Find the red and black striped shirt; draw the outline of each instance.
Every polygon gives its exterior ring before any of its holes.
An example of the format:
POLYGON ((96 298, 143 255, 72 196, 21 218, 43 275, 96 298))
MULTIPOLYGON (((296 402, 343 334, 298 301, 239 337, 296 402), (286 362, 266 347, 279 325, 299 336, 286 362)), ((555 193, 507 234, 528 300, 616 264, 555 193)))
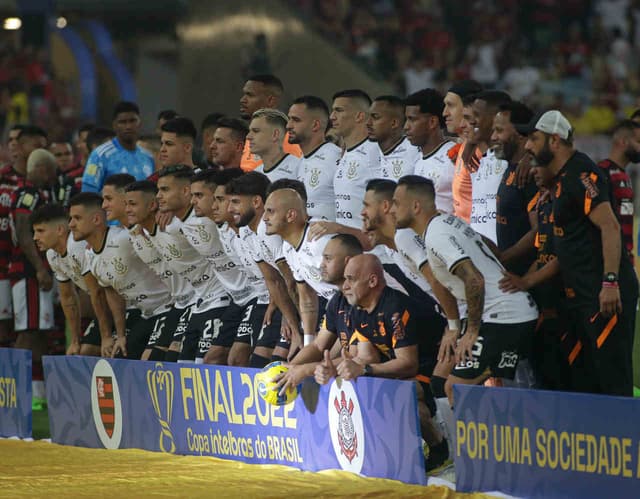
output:
POLYGON ((12 249, 12 241, 10 225, 10 219, 12 204, 12 195, 16 190, 24 185, 25 178, 14 169, 12 165, 5 165, 0 170, 0 280, 8 279, 8 268, 11 257, 12 249))
POLYGON ((598 165, 606 175, 609 183, 609 193, 613 210, 618 218, 621 228, 623 245, 632 263, 634 262, 633 245, 633 222, 634 208, 633 197, 634 195, 632 183, 629 176, 624 169, 608 158, 598 163, 598 165))

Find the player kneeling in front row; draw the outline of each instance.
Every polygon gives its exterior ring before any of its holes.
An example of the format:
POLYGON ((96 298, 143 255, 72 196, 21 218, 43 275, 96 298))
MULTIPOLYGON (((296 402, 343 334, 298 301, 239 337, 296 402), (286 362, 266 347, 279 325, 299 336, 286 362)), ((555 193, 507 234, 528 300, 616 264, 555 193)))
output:
POLYGON ((425 469, 430 471, 442 465, 448 458, 448 445, 432 418, 437 408, 430 390, 421 380, 430 375, 436 360, 437 344, 444 328, 444 321, 435 310, 426 310, 417 302, 386 285, 383 267, 375 255, 362 255, 362 248, 354 236, 340 234, 328 242, 323 253, 322 274, 323 279, 342 288, 344 292, 337 292, 329 302, 320 330, 315 341, 306 347, 293 359, 291 368, 279 382, 282 389, 299 383, 305 377, 314 375, 318 383, 324 384, 337 375, 349 381, 363 375, 404 379, 416 377, 422 435, 430 449, 425 469), (342 357, 331 362, 329 351, 339 337, 343 348, 342 357), (431 330, 418 335, 417 326, 430 324, 431 330))

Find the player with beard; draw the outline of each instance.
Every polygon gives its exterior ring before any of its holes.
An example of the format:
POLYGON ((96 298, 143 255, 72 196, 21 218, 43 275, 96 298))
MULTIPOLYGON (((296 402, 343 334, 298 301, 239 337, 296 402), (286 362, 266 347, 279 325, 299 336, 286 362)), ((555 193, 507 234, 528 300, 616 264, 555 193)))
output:
MULTIPOLYGON (((267 108, 277 109, 281 101, 284 91, 284 87, 280 79, 273 75, 267 74, 249 76, 242 89, 242 96, 240 100, 240 117, 244 120, 249 121, 254 113, 260 109, 267 108)), ((262 159, 251 152, 248 142, 245 142, 244 149, 240 166, 244 171, 250 171, 254 169, 262 163, 262 159)), ((288 141, 288 137, 284 136, 283 151, 298 158, 302 156, 302 152, 298 146, 288 141)))
POLYGON ((523 292, 510 294, 500 291, 498 284, 503 275, 504 269, 480 236, 461 220, 451 215, 439 214, 435 207, 435 192, 432 182, 419 176, 408 176, 400 180, 394 195, 394 211, 398 227, 410 227, 424 238, 430 267, 436 279, 441 282, 458 301, 466 301, 466 323, 460 336, 460 331, 448 331, 442 338, 438 360, 445 361, 455 354, 457 364, 445 383, 445 390, 453 406, 452 385, 456 383, 469 384, 481 384, 490 376, 513 378, 519 358, 521 345, 525 344, 533 332, 538 314, 535 304, 529 295, 523 292))
POLYGON ((376 98, 371 105, 367 127, 369 140, 378 143, 381 161, 380 170, 380 178, 385 178, 396 180, 407 174, 413 173, 415 162, 420 158, 420 150, 404 136, 405 106, 403 100, 395 96, 381 96, 376 98))
POLYGON ((612 143, 609 158, 598 163, 598 165, 607 175, 610 187, 609 198, 622 230, 623 246, 633 264, 633 242, 634 198, 633 186, 630 177, 625 170, 629 163, 640 163, 640 124, 630 120, 624 120, 615 127, 612 134, 612 143))
MULTIPOLYGON (((229 365, 263 367, 262 363, 251 362, 253 332, 261 329, 267 305, 258 306, 257 302, 258 296, 256 291, 250 284, 245 271, 226 254, 217 225, 211 218, 213 207, 213 196, 216 186, 217 172, 203 172, 191 178, 191 202, 196 217, 182 226, 182 231, 195 249, 213 264, 216 275, 231 297, 233 302, 228 307, 236 309, 237 322, 230 327, 225 326, 218 337, 213 339, 211 349, 218 347, 227 348, 229 365)), ((265 358, 271 355, 271 351, 261 352, 262 348, 259 348, 258 355, 265 358)))
POLYGON ((534 245, 537 220, 535 214, 528 211, 528 206, 538 190, 532 178, 522 189, 517 182, 517 169, 521 161, 530 161, 524 148, 526 137, 517 131, 519 126, 526 126, 533 116, 533 112, 523 104, 516 101, 501 105, 494 119, 491 140, 492 148, 497 159, 507 161, 508 165, 499 184, 496 202, 496 224, 497 246, 500 251, 500 260, 509 271, 522 275, 528 270, 535 256, 534 245))
POLYGON ((573 148, 573 129, 567 119, 556 109, 545 113, 531 122, 530 131, 525 148, 535 159, 535 164, 549 168, 554 177, 553 215, 554 219, 554 243, 563 278, 570 325, 581 343, 585 371, 579 378, 578 390, 598 393, 631 396, 633 388, 632 356, 634 332, 633 327, 638 295, 638 283, 629 259, 624 257, 619 224, 611 207, 608 186, 603 172, 585 155, 573 148))
POLYGON ((287 128, 289 142, 300 146, 303 154, 299 169, 298 179, 304 183, 308 194, 307 209, 308 215, 314 218, 335 221, 335 202, 333 180, 338 162, 342 154, 342 150, 334 144, 326 140, 325 135, 329 122, 329 110, 325 102, 317 96, 303 96, 295 99, 289 110, 287 128))
MULTIPOLYGON (((228 211, 234 217, 230 228, 237 235, 229 240, 236 255, 241 258, 244 265, 254 276, 254 285, 264 284, 267 288, 271 305, 278 308, 282 315, 284 336, 291 341, 290 353, 295 352, 301 340, 298 313, 287 289, 286 281, 290 278, 291 271, 282 253, 282 239, 275 235, 267 235, 263 215, 267 189, 270 183, 267 176, 258 172, 251 172, 230 181, 225 188, 225 195, 228 202, 228 211)), ((267 342, 272 346, 280 341, 280 314, 267 310, 264 328, 256 340, 267 342)), ((277 360, 286 359, 287 353, 283 348, 279 347, 273 351, 272 359, 277 360)), ((214 197, 219 198, 217 189, 214 197)))
POLYGON ((300 158, 284 152, 283 148, 288 120, 288 116, 276 109, 264 108, 253 113, 247 137, 251 152, 262 159, 262 164, 257 166, 254 170, 267 175, 272 183, 281 178, 297 179, 299 170, 300 158))
POLYGON ((482 85, 472 80, 463 80, 453 84, 449 89, 444 98, 444 104, 443 115, 449 136, 458 135, 460 142, 449 150, 449 157, 455 165, 452 187, 454 214, 468 223, 471 215, 472 187, 470 174, 478 169, 479 159, 481 155, 474 144, 470 142, 472 130, 464 130, 463 119, 468 124, 469 119, 464 119, 465 107, 470 115, 471 110, 465 100, 483 90, 482 85))
POLYGON ((570 366, 577 361, 582 347, 569 332, 565 302, 566 302, 559 264, 554 247, 553 222, 552 210, 553 204, 549 191, 553 186, 553 176, 549 169, 539 166, 533 167, 534 179, 539 191, 529 204, 528 208, 531 215, 537 217, 535 242, 536 250, 536 259, 526 274, 522 276, 507 272, 499 284, 501 289, 508 292, 523 291, 530 291, 539 308, 540 316, 534 337, 531 359, 537 383, 543 389, 572 390, 570 366))
POLYGON ((442 130, 444 124, 443 111, 444 106, 442 95, 433 89, 425 89, 408 96, 405 100, 406 109, 405 114, 406 120, 404 129, 411 144, 421 148, 422 156, 416 161, 413 173, 431 179, 436 188, 436 205, 438 209, 446 213, 453 213, 452 181, 453 177, 453 164, 447 152, 456 144, 452 141, 445 140, 442 130))
POLYGON ((86 265, 86 242, 75 242, 69 228, 69 219, 67 211, 61 205, 49 204, 37 208, 31 216, 35 243, 40 251, 46 251, 47 259, 57 281, 60 294, 60 301, 71 335, 71 341, 66 353, 72 355, 110 356, 113 344, 111 319, 108 309, 104 289, 99 286, 94 276, 90 273, 81 275, 86 265), (83 334, 81 327, 81 303, 76 286, 90 296, 95 316, 83 334))
POLYGON ((472 185, 472 205, 470 227, 493 243, 497 242, 496 229, 496 198, 499 185, 508 162, 496 158, 493 150, 489 148, 494 118, 498 111, 500 105, 510 102, 510 97, 505 92, 489 90, 477 94, 473 106, 475 127, 472 140, 483 154, 477 171, 471 175, 472 185))
POLYGON ((367 185, 361 216, 363 220, 363 228, 369 236, 374 249, 369 253, 375 254, 380 260, 385 271, 399 282, 409 295, 424 302, 427 308, 437 309, 436 303, 430 295, 432 291, 426 277, 420 271, 412 260, 407 259, 400 253, 399 246, 408 246, 416 234, 410 229, 396 229, 395 219, 391 212, 393 195, 396 185, 394 181, 386 179, 373 179, 367 185))

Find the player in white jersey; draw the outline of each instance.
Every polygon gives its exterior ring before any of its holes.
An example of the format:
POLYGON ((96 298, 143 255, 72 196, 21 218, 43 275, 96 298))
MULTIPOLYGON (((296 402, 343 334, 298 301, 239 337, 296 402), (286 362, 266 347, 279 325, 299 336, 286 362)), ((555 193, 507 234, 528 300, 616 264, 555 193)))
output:
POLYGON ((262 159, 262 163, 254 170, 265 174, 272 182, 281 178, 297 179, 299 172, 300 158, 283 151, 283 147, 288 119, 287 115, 276 109, 264 108, 253 113, 247 137, 251 153, 258 156, 262 159))
POLYGON ((158 206, 156 197, 158 190, 156 184, 150 181, 146 180, 128 184, 125 188, 125 212, 129 229, 129 236, 134 249, 141 260, 153 270, 166 284, 171 293, 173 300, 172 307, 169 313, 172 324, 176 324, 175 329, 163 328, 160 335, 154 334, 150 339, 150 344, 153 349, 152 360, 163 360, 174 363, 178 360, 182 345, 182 339, 189 326, 191 311, 197 301, 196 291, 189 281, 174 271, 146 234, 155 228, 158 206))
POLYGON ((491 139, 494 118, 501 105, 510 102, 510 96, 504 92, 491 90, 478 93, 472 107, 476 125, 472 139, 483 153, 478 170, 471 174, 472 188, 472 205, 470 221, 470 226, 493 243, 497 243, 496 226, 497 209, 496 202, 498 190, 502 177, 508 166, 507 161, 498 159, 489 147, 491 139))
POLYGON ((158 208, 161 213, 173 215, 172 221, 162 230, 158 225, 150 232, 144 232, 152 241, 169 266, 171 270, 189 281, 196 291, 197 305, 193 308, 189 324, 189 329, 185 334, 179 360, 202 362, 212 343, 213 338, 218 337, 224 328, 237 326, 238 318, 234 311, 228 308, 230 297, 215 275, 214 265, 200 254, 190 243, 183 231, 184 225, 190 223, 195 217, 190 201, 190 181, 194 171, 186 165, 177 165, 164 168, 159 172, 158 185, 158 208))
POLYGON ((310 225, 306 211, 305 203, 299 194, 293 189, 280 189, 271 193, 266 201, 264 218, 267 234, 277 234, 284 240, 283 253, 295 279, 299 298, 299 304, 304 334, 305 344, 311 343, 315 337, 318 326, 318 320, 323 314, 326 303, 337 291, 336 287, 323 281, 321 276, 320 267, 322 260, 322 251, 332 235, 326 234, 319 238, 311 240, 307 237, 310 225))
MULTIPOLYGON (((291 272, 282 254, 282 239, 277 236, 267 236, 262 218, 267 189, 270 183, 266 175, 256 172, 250 172, 228 182, 223 193, 219 186, 216 190, 213 217, 218 224, 222 218, 221 208, 226 204, 228 213, 233 217, 228 222, 229 229, 235 237, 223 236, 223 241, 228 241, 231 250, 253 276, 255 287, 263 283, 269 292, 270 310, 274 305, 279 311, 272 314, 273 310, 265 311, 265 326, 258 336, 253 338, 252 343, 254 347, 251 364, 268 363, 267 353, 273 348, 271 359, 285 361, 289 353, 293 354, 301 343, 298 314, 285 282, 292 279, 291 272), (281 338, 280 317, 282 317, 282 331, 284 338, 281 338)), ((260 295, 265 294, 259 290, 260 295)))
POLYGON ((366 184, 370 179, 378 177, 380 173, 380 152, 377 144, 368 140, 367 122, 371 101, 368 95, 360 89, 339 91, 334 95, 331 116, 332 132, 342 140, 346 149, 338 164, 334 178, 334 186, 336 213, 336 222, 315 222, 309 232, 309 237, 313 239, 332 233, 349 233, 359 238, 364 247, 368 247, 368 239, 361 229, 362 223, 360 212, 366 184))
POLYGON ((381 96, 375 98, 371 106, 367 126, 368 136, 371 141, 378 143, 381 161, 379 177, 396 181, 403 176, 413 173, 415 163, 421 156, 420 149, 410 143, 404 135, 405 107, 403 100, 395 96, 381 96))
MULTIPOLYGON (((218 178, 223 177, 223 172, 201 172, 192 179, 191 188, 191 199, 197 219, 197 224, 192 222, 183 226, 183 231, 196 250, 212 261, 218 277, 234 301, 230 306, 236 309, 240 320, 236 328, 225 335, 221 334, 213 343, 210 351, 217 349, 228 349, 228 365, 263 367, 263 362, 256 362, 257 357, 250 356, 254 329, 258 336, 269 301, 267 288, 260 292, 251 284, 247 270, 236 258, 232 258, 228 252, 229 247, 228 236, 220 231, 217 224, 213 219, 214 192, 217 187, 218 178)), ((260 352, 260 347, 258 351, 259 358, 269 358, 271 351, 260 352)))
POLYGON ((454 165, 448 155, 449 150, 455 146, 455 142, 445 139, 443 133, 444 122, 443 113, 444 106, 442 94, 432 89, 425 89, 408 96, 405 101, 406 108, 405 113, 406 118, 405 131, 410 142, 421 149, 421 156, 416 162, 412 174, 420 175, 433 181, 436 191, 436 205, 439 210, 446 213, 453 213, 453 204, 452 183, 454 175, 454 165))
MULTIPOLYGON (((396 230, 395 217, 391 214, 393 194, 397 185, 394 181, 387 179, 374 179, 368 183, 362 210, 363 226, 370 238, 374 247, 371 252, 379 258, 385 271, 398 281, 410 296, 436 308, 436 303, 432 297, 432 290, 426 277, 413 261, 406 258, 402 253, 396 241, 403 247, 417 235, 412 230, 407 228, 396 230)), ((442 335, 441 331, 437 334, 442 335)))
POLYGON ((107 226, 100 195, 93 193, 83 193, 74 197, 70 204, 70 219, 69 226, 76 241, 87 241, 90 247, 87 251, 86 262, 83 274, 91 272, 100 285, 104 287, 117 335, 117 339, 112 352, 112 356, 122 355, 131 359, 148 358, 152 351, 147 345, 152 332, 166 322, 166 314, 171 298, 169 291, 162 281, 138 258, 131 244, 127 231, 121 227, 107 226))
POLYGON ((343 151, 338 146, 326 140, 325 135, 329 121, 329 110, 325 102, 317 96, 303 96, 295 99, 289 110, 287 129, 289 143, 299 145, 303 154, 299 169, 298 179, 305 185, 307 194, 307 213, 314 218, 335 221, 334 174, 343 151))
MULTIPOLYGON (((52 204, 38 208, 31 217, 36 245, 40 251, 45 251, 49 264, 58 283, 62 308, 71 333, 71 342, 67 350, 68 355, 74 354, 100 356, 110 356, 113 344, 112 323, 107 304, 104 289, 100 287, 92 274, 82 275, 85 263, 87 244, 83 241, 75 241, 70 233, 68 212, 60 205, 52 204), (82 309, 81 302, 76 286, 84 292, 89 294, 97 321, 93 320, 83 334, 81 327, 82 309)), ((93 314, 84 314, 89 318, 93 314)))
POLYGON ((522 348, 533 333, 538 316, 536 305, 527 292, 508 293, 501 291, 498 284, 503 276, 504 268, 479 235, 464 222, 452 215, 439 214, 435 206, 435 193, 432 181, 416 176, 402 178, 394 195, 396 220, 399 227, 410 227, 415 231, 424 235, 430 266, 436 279, 442 283, 456 299, 464 299, 467 303, 467 320, 465 329, 460 336, 458 331, 447 331, 442 340, 439 356, 448 357, 455 355, 457 364, 448 378, 444 388, 453 405, 452 385, 457 383, 468 384, 481 384, 490 376, 513 378, 522 348))

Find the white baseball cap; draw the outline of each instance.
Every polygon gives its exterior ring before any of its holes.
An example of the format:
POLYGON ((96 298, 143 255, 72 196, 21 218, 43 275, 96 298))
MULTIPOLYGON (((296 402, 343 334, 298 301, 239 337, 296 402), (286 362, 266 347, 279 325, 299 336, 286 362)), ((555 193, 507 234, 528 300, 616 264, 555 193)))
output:
POLYGON ((525 134, 529 134, 537 130, 549 134, 556 134, 561 138, 567 140, 573 135, 573 129, 570 123, 560 111, 556 110, 550 110, 534 117, 530 123, 525 127, 516 127, 518 131, 525 134))

